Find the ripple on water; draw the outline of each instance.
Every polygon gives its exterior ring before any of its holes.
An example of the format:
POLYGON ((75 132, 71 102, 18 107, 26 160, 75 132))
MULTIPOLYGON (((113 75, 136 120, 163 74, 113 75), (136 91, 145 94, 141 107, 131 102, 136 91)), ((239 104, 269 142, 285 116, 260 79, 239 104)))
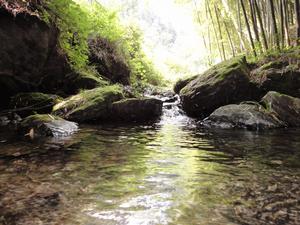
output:
POLYGON ((300 130, 280 130, 260 133, 244 131, 228 131, 204 130, 197 128, 196 123, 183 115, 175 104, 174 108, 165 108, 162 119, 155 125, 116 126, 110 125, 82 127, 80 132, 54 149, 48 140, 37 144, 6 138, 7 142, 0 142, 1 155, 0 162, 0 220, 22 224, 25 220, 29 224, 89 224, 93 225, 126 224, 181 224, 185 225, 198 224, 227 224, 300 224, 299 218, 300 174, 300 130), (47 201, 56 195, 57 208, 53 206, 47 201), (40 190, 45 184, 50 191, 45 193, 40 190), (38 206, 32 214, 32 206, 28 199, 38 206), (41 195, 43 200, 41 205, 41 195))

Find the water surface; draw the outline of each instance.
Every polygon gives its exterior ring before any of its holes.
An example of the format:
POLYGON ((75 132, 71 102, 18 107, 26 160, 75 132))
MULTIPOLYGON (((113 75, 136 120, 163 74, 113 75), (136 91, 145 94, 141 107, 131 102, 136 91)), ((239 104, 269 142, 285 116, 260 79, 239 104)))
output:
POLYGON ((62 140, 38 140, 31 141, 18 139, 3 132, 0 137, 0 223, 7 224, 61 224, 108 225, 112 224, 145 225, 181 224, 186 225, 201 224, 205 225, 238 224, 300 224, 300 137, 300 130, 278 130, 263 132, 253 132, 242 130, 207 130, 197 127, 196 122, 181 114, 176 105, 172 105, 165 109, 161 120, 152 125, 107 125, 82 127, 79 133, 70 138, 62 140))

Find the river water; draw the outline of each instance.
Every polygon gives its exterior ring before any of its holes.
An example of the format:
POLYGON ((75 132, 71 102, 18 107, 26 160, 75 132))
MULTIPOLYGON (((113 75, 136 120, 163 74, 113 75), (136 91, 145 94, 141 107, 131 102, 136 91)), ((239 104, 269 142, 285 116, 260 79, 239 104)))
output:
POLYGON ((165 106, 161 120, 151 125, 118 125, 85 126, 76 134, 70 138, 59 140, 52 139, 31 141, 23 139, 16 140, 15 136, 2 131, 0 138, 0 224, 61 224, 108 225, 112 224, 129 225, 153 225, 176 224, 188 225, 275 224, 300 224, 300 130, 288 129, 260 132, 241 130, 208 130, 197 127, 196 122, 183 115, 176 104, 165 106))

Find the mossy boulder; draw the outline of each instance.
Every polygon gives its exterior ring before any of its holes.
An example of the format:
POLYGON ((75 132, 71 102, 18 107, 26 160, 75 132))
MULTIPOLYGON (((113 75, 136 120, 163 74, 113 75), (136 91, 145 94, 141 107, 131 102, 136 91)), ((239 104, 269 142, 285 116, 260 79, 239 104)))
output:
POLYGON ((150 98, 129 98, 131 99, 126 99, 119 101, 113 103, 111 109, 111 115, 112 115, 111 119, 112 121, 135 122, 142 122, 157 119, 162 113, 162 109, 163 103, 161 100, 150 98))
POLYGON ((205 118, 216 109, 224 105, 237 103, 248 100, 257 99, 257 95, 258 91, 255 85, 250 80, 250 70, 246 61, 245 57, 237 57, 221 63, 213 67, 188 83, 180 92, 183 108, 189 116, 201 118, 205 118))
POLYGON ((110 86, 106 86, 80 92, 79 94, 72 96, 66 99, 58 104, 54 106, 53 111, 54 114, 62 117, 69 120, 79 122, 88 122, 98 120, 104 120, 110 117, 110 108, 112 103, 119 100, 123 99, 123 92, 122 88, 118 85, 114 85, 110 86))
POLYGON ((281 93, 270 91, 272 92, 268 92, 262 99, 261 102, 268 110, 270 112, 277 116, 279 119, 285 122, 287 126, 292 127, 300 127, 300 100, 299 98, 295 98, 284 94, 279 94, 281 93))
POLYGON ((38 137, 61 137, 68 136, 72 134, 78 130, 78 128, 77 124, 73 122, 67 121, 59 117, 50 115, 48 114, 35 114, 37 115, 32 115, 22 120, 20 125, 19 130, 22 134, 30 136, 31 138, 38 137))
POLYGON ((58 103, 63 99, 59 97, 60 96, 40 93, 38 92, 34 92, 30 93, 20 93, 12 97, 10 103, 10 109, 12 109, 16 112, 22 117, 25 117, 31 115, 35 113, 42 114, 51 112, 54 105, 58 103))
POLYGON ((205 127, 215 128, 230 129, 234 128, 254 130, 272 129, 277 128, 284 127, 285 123, 280 120, 272 113, 267 110, 262 106, 258 103, 254 103, 250 104, 249 103, 245 104, 234 104, 223 106, 217 109, 207 118, 202 122, 205 127))

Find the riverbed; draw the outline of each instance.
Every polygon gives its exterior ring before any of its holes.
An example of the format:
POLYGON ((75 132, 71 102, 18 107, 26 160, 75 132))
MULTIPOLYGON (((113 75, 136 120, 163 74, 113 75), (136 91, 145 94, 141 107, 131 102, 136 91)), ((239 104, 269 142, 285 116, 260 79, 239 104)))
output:
POLYGON ((176 105, 165 105, 163 116, 160 120, 150 124, 116 125, 104 125, 82 126, 78 133, 69 138, 59 139, 30 140, 24 137, 20 138, 2 129, 0 137, 0 224, 23 224, 111 225, 159 225, 170 224, 195 225, 268 224, 300 224, 300 129, 281 129, 270 131, 224 130, 209 130, 199 127, 196 121, 185 116, 176 105))

